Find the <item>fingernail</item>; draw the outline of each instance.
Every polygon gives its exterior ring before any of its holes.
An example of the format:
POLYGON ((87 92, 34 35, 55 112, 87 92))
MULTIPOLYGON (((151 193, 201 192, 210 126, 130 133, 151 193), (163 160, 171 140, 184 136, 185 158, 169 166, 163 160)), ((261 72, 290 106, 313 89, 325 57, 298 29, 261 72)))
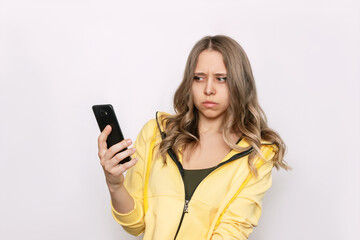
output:
POLYGON ((129 139, 126 140, 127 144, 131 144, 133 142, 129 139))

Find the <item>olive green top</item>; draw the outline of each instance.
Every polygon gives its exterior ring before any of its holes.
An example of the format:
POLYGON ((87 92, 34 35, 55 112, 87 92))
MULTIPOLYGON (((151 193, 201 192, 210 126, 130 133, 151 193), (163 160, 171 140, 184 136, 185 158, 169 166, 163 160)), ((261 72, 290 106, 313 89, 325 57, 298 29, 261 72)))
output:
MULTIPOLYGON (((213 167, 204 169, 184 169, 184 177, 183 177, 185 188, 185 194, 186 200, 190 200, 194 192, 203 179, 215 169, 218 167, 216 166, 213 167)), ((242 137, 241 139, 240 137, 236 143, 237 144, 241 141, 242 137)))
POLYGON ((185 186, 185 190, 186 198, 187 200, 191 199, 192 196, 195 190, 202 180, 216 168, 217 166, 214 167, 205 169, 184 169, 184 178, 183 178, 185 186))

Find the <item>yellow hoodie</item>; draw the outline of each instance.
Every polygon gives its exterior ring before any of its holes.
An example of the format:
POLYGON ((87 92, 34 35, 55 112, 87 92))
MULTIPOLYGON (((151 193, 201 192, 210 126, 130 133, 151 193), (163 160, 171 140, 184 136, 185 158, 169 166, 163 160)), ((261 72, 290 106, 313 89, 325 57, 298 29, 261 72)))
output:
MULTIPOLYGON (((261 146, 261 150, 267 161, 256 158, 256 165, 258 169, 258 176, 256 177, 251 174, 248 167, 248 155, 252 150, 241 152, 233 150, 223 159, 216 169, 209 174, 197 187, 190 201, 185 201, 185 192, 182 176, 181 155, 179 160, 174 157, 167 156, 167 162, 165 166, 159 153, 158 155, 153 147, 161 141, 161 135, 155 118, 146 123, 138 136, 134 145, 136 151, 135 156, 139 159, 136 165, 127 171, 124 185, 135 201, 135 208, 127 214, 120 214, 112 207, 113 218, 129 233, 137 236, 144 232, 144 240, 168 240, 175 239, 191 240, 246 239, 257 224, 261 214, 261 203, 264 195, 271 185, 271 171, 273 167, 272 159, 275 153, 276 146, 265 143, 261 146)), ((242 147, 249 147, 248 143, 243 139, 237 144, 242 147)))

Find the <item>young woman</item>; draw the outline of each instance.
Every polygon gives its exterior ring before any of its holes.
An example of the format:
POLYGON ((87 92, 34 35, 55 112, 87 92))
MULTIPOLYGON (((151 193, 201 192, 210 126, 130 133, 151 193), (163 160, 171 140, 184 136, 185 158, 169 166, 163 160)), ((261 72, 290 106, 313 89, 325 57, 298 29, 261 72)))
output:
POLYGON ((112 213, 115 219, 129 234, 138 235, 144 232, 144 239, 163 240, 176 239, 195 240, 206 239, 247 239, 253 228, 258 222, 261 212, 262 198, 271 185, 271 171, 273 167, 289 168, 283 160, 285 146, 280 136, 267 126, 265 115, 258 103, 254 79, 248 59, 244 51, 238 43, 229 37, 220 35, 201 39, 193 48, 187 61, 183 80, 176 92, 174 98, 175 115, 158 114, 144 126, 137 138, 134 147, 120 153, 117 152, 133 144, 129 138, 107 149, 106 139, 112 129, 108 125, 98 137, 99 155, 111 197, 112 213), (117 164, 123 159, 133 154, 132 160, 124 164, 117 164), (127 170, 126 178, 122 174, 127 170))

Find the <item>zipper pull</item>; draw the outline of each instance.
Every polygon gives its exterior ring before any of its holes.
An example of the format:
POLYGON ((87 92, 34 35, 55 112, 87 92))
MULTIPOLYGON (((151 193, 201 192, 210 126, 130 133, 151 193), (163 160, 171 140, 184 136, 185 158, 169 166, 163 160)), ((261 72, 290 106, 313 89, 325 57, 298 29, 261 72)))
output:
POLYGON ((189 200, 185 200, 184 213, 188 213, 188 206, 189 200))

